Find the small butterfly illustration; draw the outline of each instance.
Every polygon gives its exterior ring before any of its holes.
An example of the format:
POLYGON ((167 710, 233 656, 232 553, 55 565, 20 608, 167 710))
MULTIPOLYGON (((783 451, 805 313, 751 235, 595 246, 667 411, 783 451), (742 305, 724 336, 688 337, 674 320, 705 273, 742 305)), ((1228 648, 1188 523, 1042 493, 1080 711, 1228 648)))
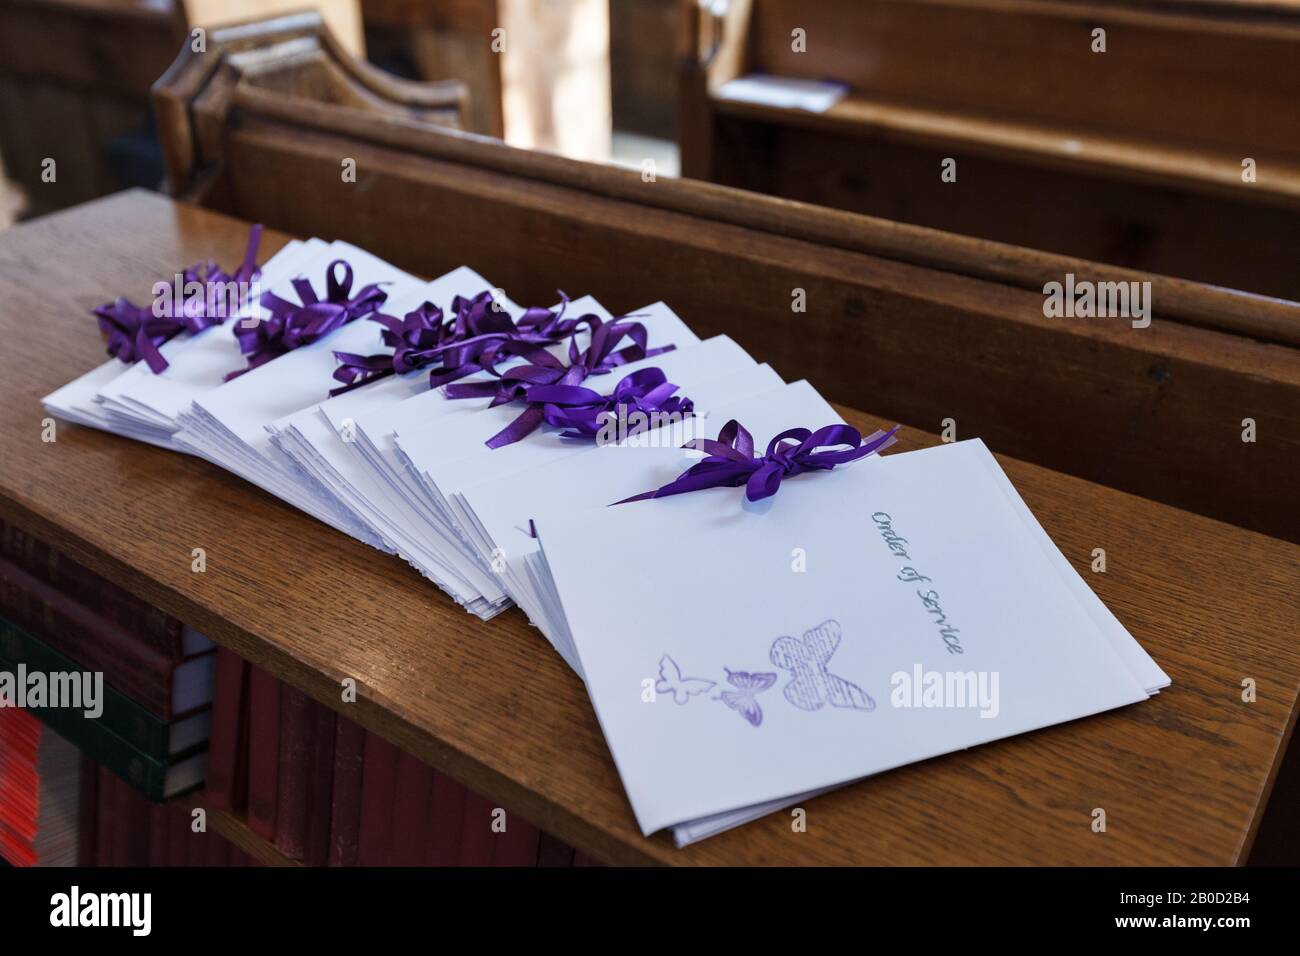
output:
POLYGON ((734 691, 723 691, 717 699, 721 700, 731 709, 737 712, 754 727, 760 726, 763 718, 762 710, 756 699, 756 695, 770 688, 775 682, 778 676, 774 673, 752 673, 740 671, 732 671, 726 668, 727 679, 738 690, 734 691))
POLYGON ((679 705, 685 705, 691 696, 708 692, 715 686, 715 682, 698 678, 684 677, 676 662, 666 654, 660 660, 659 678, 655 685, 656 692, 662 694, 672 694, 675 702, 679 705))

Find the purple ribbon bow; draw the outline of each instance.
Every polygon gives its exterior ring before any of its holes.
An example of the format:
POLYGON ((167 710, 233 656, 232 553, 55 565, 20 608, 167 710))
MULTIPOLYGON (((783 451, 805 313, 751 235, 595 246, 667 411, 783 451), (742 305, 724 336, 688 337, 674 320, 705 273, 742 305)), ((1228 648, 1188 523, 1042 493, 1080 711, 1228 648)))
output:
POLYGON ((308 279, 300 277, 291 281, 302 303, 296 305, 270 292, 261 295, 260 304, 271 312, 271 316, 247 328, 237 325, 235 332, 242 353, 248 356, 248 366, 225 375, 226 382, 290 351, 315 342, 353 320, 374 312, 388 297, 377 282, 367 285, 352 297, 353 269, 344 259, 331 262, 326 271, 326 298, 320 301, 308 279), (341 279, 335 274, 339 265, 344 271, 341 279))
POLYGON ((646 424, 626 433, 631 434, 650 426, 652 414, 671 414, 686 415, 693 412, 694 404, 689 398, 675 396, 678 386, 669 382, 661 368, 644 368, 628 374, 618 382, 611 394, 605 395, 584 387, 569 385, 537 385, 527 391, 528 401, 542 404, 544 421, 554 426, 569 429, 560 436, 566 438, 595 437, 600 433, 610 414, 623 416, 626 420, 639 411, 646 417, 646 424))
POLYGON ((877 431, 863 438, 858 430, 843 424, 829 425, 814 431, 804 428, 787 429, 770 440, 765 455, 755 457, 753 439, 749 432, 734 419, 724 425, 716 440, 694 438, 682 447, 706 452, 708 456, 690 468, 672 482, 652 491, 624 499, 617 504, 681 494, 714 487, 738 487, 745 484, 747 500, 756 501, 775 495, 783 479, 809 471, 827 470, 881 451, 894 443, 898 425, 887 431, 877 431))
POLYGON ((153 373, 160 374, 169 365, 158 348, 183 331, 193 334, 223 322, 228 315, 238 311, 238 285, 252 281, 261 273, 256 259, 263 226, 256 225, 251 228, 243 262, 233 274, 227 273, 210 260, 190 266, 182 274, 182 286, 172 297, 170 308, 158 315, 155 307, 138 307, 125 298, 97 307, 94 311, 101 333, 105 336, 108 354, 128 363, 144 360, 153 373), (185 293, 196 284, 202 288, 202 296, 185 293), (236 302, 229 295, 233 283, 236 302))
POLYGON ((485 369, 498 377, 496 381, 448 385, 445 391, 448 399, 459 399, 491 397, 490 407, 512 402, 525 402, 529 406, 516 419, 485 443, 494 449, 519 441, 540 426, 545 416, 544 402, 531 397, 532 390, 539 386, 578 386, 591 375, 607 373, 622 365, 673 350, 674 345, 647 350, 647 331, 641 323, 617 321, 603 324, 596 316, 585 316, 580 322, 589 323, 592 329, 590 345, 580 352, 576 342, 576 332, 570 340, 568 365, 537 344, 507 339, 492 349, 490 357, 485 355, 485 369), (496 372, 495 363, 508 355, 523 357, 528 361, 503 372, 496 372), (615 350, 624 338, 629 338, 633 344, 615 350))
POLYGON ((444 313, 438 306, 426 301, 400 319, 383 313, 375 313, 369 319, 384 326, 381 336, 385 344, 392 348, 393 352, 364 356, 336 351, 334 355, 341 364, 334 372, 334 378, 346 384, 330 391, 330 395, 335 396, 395 373, 402 374, 424 367, 432 361, 439 346, 443 344, 450 326, 444 324, 444 313))
POLYGON ((543 346, 556 343, 586 327, 593 329, 601 323, 597 316, 590 313, 574 319, 563 318, 569 302, 568 296, 560 290, 561 304, 557 310, 529 306, 516 324, 506 312, 496 307, 491 293, 485 291, 472 299, 456 298, 453 302, 454 321, 446 342, 439 350, 443 370, 430 373, 430 388, 438 388, 480 371, 492 370, 502 358, 532 353, 526 346, 543 346))

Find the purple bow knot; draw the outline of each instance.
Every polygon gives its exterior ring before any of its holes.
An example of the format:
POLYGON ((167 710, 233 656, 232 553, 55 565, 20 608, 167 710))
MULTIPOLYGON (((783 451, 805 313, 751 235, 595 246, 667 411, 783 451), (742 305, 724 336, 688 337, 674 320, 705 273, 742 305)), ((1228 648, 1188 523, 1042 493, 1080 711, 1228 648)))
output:
POLYGON ((182 273, 180 286, 174 290, 167 284, 167 294, 155 300, 154 306, 143 308, 135 305, 125 298, 97 307, 94 311, 101 333, 105 336, 108 353, 127 363, 144 360, 152 372, 159 374, 169 366, 158 347, 184 331, 193 334, 221 323, 231 314, 237 313, 242 301, 242 284, 253 281, 260 273, 256 258, 263 226, 256 225, 251 228, 244 258, 233 274, 224 272, 211 259, 191 266, 182 273))
POLYGON ((653 416, 673 415, 684 416, 693 413, 693 402, 688 398, 675 396, 678 386, 669 382, 660 368, 644 368, 624 376, 608 396, 584 387, 568 385, 537 385, 527 391, 528 401, 542 404, 544 421, 554 426, 568 429, 561 438, 597 437, 608 423, 610 415, 620 416, 630 423, 638 412, 643 418, 619 437, 643 431, 653 423, 653 416))
POLYGON ((237 325, 235 332, 242 353, 248 356, 248 366, 226 375, 228 381, 290 351, 317 341, 351 321, 374 312, 388 297, 377 282, 367 285, 352 297, 353 269, 346 261, 339 259, 327 266, 326 298, 320 301, 308 279, 300 277, 291 281, 302 304, 296 305, 270 292, 261 295, 260 304, 271 312, 270 317, 246 328, 237 325), (341 278, 336 274, 339 266, 344 272, 341 278))
POLYGON ((755 456, 752 435, 734 419, 724 425, 716 440, 694 438, 682 447, 706 452, 707 456, 666 486, 613 503, 618 504, 691 492, 708 488, 746 486, 747 500, 756 501, 775 495, 783 479, 810 471, 827 470, 881 451, 894 443, 898 425, 887 431, 879 430, 864 438, 856 428, 842 424, 829 425, 814 431, 804 428, 789 429, 772 438, 763 456, 755 456))
POLYGON ((671 351, 674 345, 647 350, 648 333, 642 323, 617 321, 603 324, 596 316, 585 316, 579 321, 592 327, 591 340, 586 350, 579 350, 574 332, 569 344, 569 361, 567 365, 539 345, 516 340, 505 340, 485 356, 485 370, 498 377, 496 381, 448 385, 445 391, 448 399, 491 398, 490 407, 521 401, 529 406, 509 425, 485 443, 493 449, 519 441, 540 426, 545 416, 544 402, 532 400, 531 391, 539 386, 578 386, 591 375, 604 374, 624 364, 671 351), (525 358, 524 363, 502 372, 497 371, 494 364, 509 355, 525 358), (616 348, 625 337, 633 343, 621 349, 616 348))
POLYGON ((385 327, 381 337, 384 343, 392 348, 393 352, 364 356, 336 351, 334 355, 341 365, 334 373, 334 378, 346 384, 330 391, 330 395, 335 396, 395 373, 402 374, 427 366, 437 358, 439 348, 447 334, 442 309, 427 301, 401 318, 377 312, 369 318, 385 327))

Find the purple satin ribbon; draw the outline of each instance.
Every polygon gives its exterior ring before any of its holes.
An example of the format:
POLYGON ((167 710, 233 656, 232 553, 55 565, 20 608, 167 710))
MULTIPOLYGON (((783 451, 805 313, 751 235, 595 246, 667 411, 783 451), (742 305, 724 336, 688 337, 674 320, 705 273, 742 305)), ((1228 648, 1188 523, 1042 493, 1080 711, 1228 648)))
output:
POLYGON ((613 503, 619 504, 692 492, 709 488, 746 486, 746 497, 753 502, 775 495, 783 479, 810 471, 826 470, 880 452, 895 442, 898 425, 887 431, 877 431, 863 438, 858 430, 843 424, 829 425, 814 431, 804 428, 787 429, 770 440, 765 455, 755 456, 752 435, 734 419, 724 425, 716 440, 694 438, 682 447, 706 452, 708 456, 687 470, 674 481, 659 488, 613 503))
POLYGON ((497 376, 496 381, 447 385, 445 392, 448 399, 491 398, 490 407, 513 402, 525 402, 528 406, 515 420, 486 442, 487 446, 494 449, 519 441, 541 425, 545 417, 545 403, 531 399, 531 391, 539 386, 578 386, 592 375, 605 374, 624 364, 671 351, 674 345, 647 350, 648 333, 642 323, 619 321, 604 323, 596 316, 585 316, 580 322, 591 324, 591 342, 585 350, 578 350, 575 331, 569 343, 569 361, 567 365, 540 345, 514 340, 507 340, 494 347, 490 356, 485 355, 485 370, 497 376), (496 371, 495 364, 508 356, 524 357, 524 363, 502 372, 496 371), (620 349, 615 349, 626 337, 632 344, 620 349))
MULTIPOLYGON (((160 346, 182 332, 196 333, 225 321, 230 311, 226 308, 208 309, 209 301, 216 298, 224 285, 252 282, 261 273, 256 258, 263 229, 260 224, 251 227, 243 261, 233 274, 222 271, 212 259, 193 265, 183 271, 181 291, 196 283, 204 289, 201 297, 182 294, 179 302, 174 299, 169 312, 155 316, 153 307, 138 307, 123 297, 93 310, 101 333, 105 336, 108 353, 129 364, 143 360, 155 375, 167 369, 168 363, 159 350, 160 346)), ((236 312, 242 303, 234 303, 236 312)))
POLYGON ((438 306, 426 301, 400 319, 383 313, 376 313, 369 318, 385 327, 380 338, 394 351, 366 356, 335 351, 334 355, 341 365, 334 373, 334 378, 346 384, 330 391, 331 396, 339 395, 392 374, 403 374, 423 367, 433 360, 434 350, 444 343, 450 325, 444 325, 444 313, 438 306))
POLYGON ((329 392, 333 397, 392 374, 402 374, 431 366, 430 387, 434 389, 491 367, 505 357, 518 353, 505 348, 507 342, 549 346, 600 320, 592 314, 573 319, 563 317, 570 299, 560 291, 561 305, 556 310, 530 306, 517 322, 496 304, 492 292, 486 290, 473 297, 455 296, 451 305, 453 317, 444 323, 442 310, 427 302, 402 320, 381 313, 370 317, 387 328, 382 339, 394 352, 363 356, 347 353, 335 353, 341 364, 333 376, 345 385, 329 392))
POLYGON ((317 341, 351 321, 376 311, 388 297, 377 282, 368 285, 352 296, 353 270, 349 263, 341 259, 331 262, 326 271, 326 298, 319 299, 309 280, 301 277, 291 280, 302 304, 291 303, 270 292, 261 295, 260 304, 272 314, 247 329, 238 323, 234 332, 242 353, 248 356, 248 366, 225 375, 225 380, 229 381, 283 354, 317 341), (342 279, 336 273, 339 266, 343 269, 342 279))
MULTIPOLYGON (((669 382, 661 368, 644 368, 631 373, 620 380, 608 396, 584 387, 560 384, 534 386, 527 391, 527 401, 542 404, 544 421, 553 426, 569 429, 560 436, 566 438, 596 437, 606 425, 608 415, 622 416, 626 420, 639 411, 646 416, 648 428, 652 414, 674 414, 684 416, 693 412, 694 404, 689 398, 675 396, 678 386, 669 382)), ((639 427, 626 433, 632 434, 645 429, 639 427)))

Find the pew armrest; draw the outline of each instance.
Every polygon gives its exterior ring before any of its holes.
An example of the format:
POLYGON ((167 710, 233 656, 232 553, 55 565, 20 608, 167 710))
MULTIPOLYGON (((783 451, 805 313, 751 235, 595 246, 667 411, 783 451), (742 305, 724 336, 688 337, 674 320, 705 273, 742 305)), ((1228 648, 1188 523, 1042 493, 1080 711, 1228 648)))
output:
POLYGON ((468 106, 468 90, 462 81, 414 82, 393 77, 346 52, 316 12, 305 12, 209 30, 203 48, 197 50, 191 35, 172 65, 151 89, 166 166, 168 192, 185 197, 202 189, 219 160, 222 137, 218 134, 229 118, 230 109, 243 97, 278 101, 285 109, 321 107, 362 115, 375 124, 415 124, 461 129, 468 106))

